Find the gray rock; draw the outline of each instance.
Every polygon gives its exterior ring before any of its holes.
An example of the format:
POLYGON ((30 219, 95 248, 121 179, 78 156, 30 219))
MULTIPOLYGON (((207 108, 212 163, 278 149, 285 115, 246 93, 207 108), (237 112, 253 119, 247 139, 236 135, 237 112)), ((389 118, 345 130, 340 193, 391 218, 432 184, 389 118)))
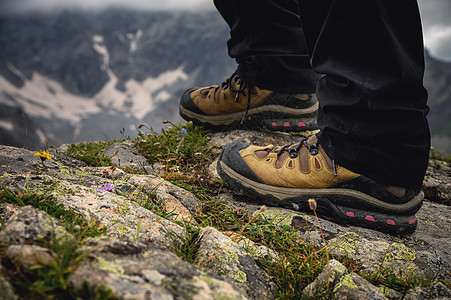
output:
POLYGON ((219 275, 227 277, 236 283, 247 292, 250 298, 255 299, 271 299, 274 297, 273 292, 274 286, 269 277, 263 270, 259 268, 252 256, 235 242, 214 228, 210 227, 206 227, 201 229, 199 234, 200 238, 199 256, 198 257, 199 265, 208 269, 219 275))
POLYGON ((12 245, 7 248, 5 255, 15 266, 24 270, 34 266, 51 264, 56 262, 55 258, 55 254, 50 250, 46 248, 41 247, 34 245, 12 245))
MULTIPOLYGON (((1 275, 0 276, 0 300, 17 300, 18 298, 14 291, 13 287, 11 285, 6 279, 6 278, 1 275)), ((0 264, 0 270, 2 269, 0 264)))
POLYGON ((71 277, 71 283, 77 292, 81 290, 83 282, 87 282, 90 288, 101 285, 112 290, 113 294, 120 299, 247 299, 245 293, 233 284, 212 274, 206 273, 200 269, 183 261, 167 250, 157 246, 153 243, 134 242, 112 239, 89 239, 84 246, 89 255, 88 263, 79 267, 71 277))
POLYGON ((202 208, 202 204, 200 200, 191 193, 179 187, 174 185, 160 177, 155 176, 143 175, 133 175, 129 178, 128 182, 135 185, 142 187, 147 193, 155 195, 158 201, 167 202, 168 198, 173 203, 179 203, 180 209, 175 211, 177 213, 186 213, 186 209, 190 214, 196 214, 200 212, 202 208))
POLYGON ((342 264, 335 260, 330 260, 326 265, 323 270, 314 282, 307 286, 303 291, 303 296, 310 298, 315 298, 326 299, 330 298, 337 299, 387 299, 381 291, 376 287, 363 278, 354 273, 348 271, 342 264))
MULTIPOLYGON (((426 201, 418 213, 419 224, 415 233, 409 236, 400 237, 358 227, 345 226, 320 218, 318 223, 313 215, 280 208, 268 207, 263 216, 281 224, 291 225, 298 228, 300 237, 317 245, 324 245, 319 229, 320 225, 330 249, 328 250, 337 255, 346 255, 350 258, 360 262, 365 272, 370 273, 376 270, 381 264, 385 267, 395 270, 408 270, 409 274, 413 276, 446 279, 451 268, 451 240, 449 236, 451 225, 451 207, 426 201)), ((254 205, 254 210, 260 206, 254 205)), ((249 204, 246 208, 253 208, 249 204)))
POLYGON ((0 241, 7 243, 41 242, 51 243, 54 240, 64 241, 65 240, 72 240, 75 238, 65 230, 64 226, 46 213, 30 206, 26 206, 15 212, 11 217, 4 228, 0 232, 0 241))
POLYGON ((393 300, 399 300, 403 299, 404 295, 401 293, 385 286, 381 285, 379 287, 378 285, 378 290, 385 295, 388 299, 393 300))
POLYGON ((451 164, 446 162, 434 160, 430 159, 429 164, 426 175, 424 180, 422 189, 425 194, 425 197, 431 201, 448 205, 451 205, 451 183, 450 179, 451 175, 451 164))
POLYGON ((148 173, 150 170, 149 165, 147 162, 146 158, 141 155, 135 153, 133 146, 133 141, 125 141, 121 143, 116 143, 110 146, 99 154, 106 156, 110 158, 113 165, 120 167, 124 167, 124 166, 132 168, 137 170, 141 170, 145 169, 148 173))
POLYGON ((451 299, 451 290, 446 287, 446 286, 439 282, 433 286, 429 288, 426 288, 418 287, 414 289, 408 291, 403 299, 404 300, 424 300, 428 299, 433 300, 440 300, 451 299))

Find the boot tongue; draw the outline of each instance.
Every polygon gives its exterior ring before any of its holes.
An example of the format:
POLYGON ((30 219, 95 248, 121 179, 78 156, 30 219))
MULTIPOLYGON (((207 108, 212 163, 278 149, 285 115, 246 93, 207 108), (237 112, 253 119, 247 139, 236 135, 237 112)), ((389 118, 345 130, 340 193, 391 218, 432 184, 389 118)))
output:
POLYGON ((214 95, 216 101, 220 101, 218 100, 221 99, 221 95, 225 90, 230 89, 230 95, 231 93, 233 97, 234 96, 236 92, 234 91, 238 91, 240 88, 241 80, 239 76, 237 74, 233 74, 230 78, 228 78, 221 84, 220 88, 217 88, 214 95))

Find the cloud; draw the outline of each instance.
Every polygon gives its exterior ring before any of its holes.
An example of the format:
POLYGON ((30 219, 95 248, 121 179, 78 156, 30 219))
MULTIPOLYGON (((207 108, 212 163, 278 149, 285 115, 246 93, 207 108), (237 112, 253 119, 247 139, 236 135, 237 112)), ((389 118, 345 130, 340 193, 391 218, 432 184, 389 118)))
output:
POLYGON ((451 61, 451 0, 419 0, 420 13, 422 18, 425 45, 430 51, 431 55, 447 61, 451 61))
POLYGON ((429 27, 424 30, 424 36, 425 44, 430 51, 432 55, 451 61, 451 25, 449 26, 438 25, 434 25, 429 27))

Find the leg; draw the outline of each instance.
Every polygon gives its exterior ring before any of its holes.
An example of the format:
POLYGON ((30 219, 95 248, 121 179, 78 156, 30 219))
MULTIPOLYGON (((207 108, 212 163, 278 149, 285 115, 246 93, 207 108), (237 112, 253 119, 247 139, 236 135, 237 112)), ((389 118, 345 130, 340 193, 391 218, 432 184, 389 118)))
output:
POLYGON ((227 146, 221 154, 218 164, 218 171, 222 178, 234 186, 270 205, 278 205, 293 209, 308 208, 307 201, 310 197, 316 199, 320 213, 337 221, 397 234, 413 233, 417 223, 415 215, 422 205, 421 183, 427 166, 429 147, 429 134, 426 116, 428 109, 426 102, 427 95, 422 84, 423 68, 423 51, 420 20, 415 0, 345 0, 315 1, 301 1, 302 18, 313 66, 318 73, 324 74, 320 81, 317 92, 320 105, 318 120, 321 132, 308 140, 304 139, 297 145, 256 147, 237 142, 227 146))
POLYGON ((416 0, 377 0, 361 1, 357 0, 333 1, 327 10, 315 1, 301 0, 301 9, 303 22, 312 53, 312 65, 318 73, 325 74, 318 87, 317 94, 320 104, 318 122, 321 132, 318 137, 328 155, 336 160, 340 165, 385 184, 416 188, 421 187, 428 160, 430 145, 429 129, 426 118, 429 109, 426 104, 427 94, 422 82, 424 69, 424 51, 420 17, 416 0), (324 23, 319 31, 318 21, 311 18, 315 9, 324 17, 324 23))
POLYGON ((181 99, 180 113, 183 118, 215 130, 224 130, 238 127, 290 131, 303 131, 309 129, 316 129, 317 100, 315 94, 318 76, 311 68, 298 12, 298 2, 294 0, 215 0, 215 5, 230 27, 231 38, 228 42, 229 55, 237 60, 238 66, 237 72, 222 84, 204 88, 187 90, 181 99))
POLYGON ((310 65, 307 47, 302 29, 298 12, 299 8, 296 0, 283 0, 279 1, 267 0, 214 0, 215 5, 231 29, 231 37, 228 43, 229 55, 239 63, 238 72, 244 81, 262 88, 289 93, 309 93, 316 91, 317 77, 310 65))

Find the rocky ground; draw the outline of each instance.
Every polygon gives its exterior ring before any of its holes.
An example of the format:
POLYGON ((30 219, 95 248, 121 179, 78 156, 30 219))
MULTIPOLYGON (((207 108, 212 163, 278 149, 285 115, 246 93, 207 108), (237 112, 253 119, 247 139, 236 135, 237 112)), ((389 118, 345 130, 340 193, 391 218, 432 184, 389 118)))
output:
MULTIPOLYGON (((202 227, 191 217, 202 212, 203 203, 196 196, 158 176, 155 166, 150 166, 143 157, 135 153, 131 142, 113 144, 104 152, 117 167, 91 167, 78 160, 65 156, 66 146, 51 150, 52 158, 43 162, 29 150, 0 145, 0 187, 15 191, 40 191, 51 195, 63 206, 79 213, 87 219, 95 221, 105 232, 103 236, 86 239, 80 246, 84 258, 70 276, 69 284, 76 294, 102 286, 118 299, 274 299, 276 287, 273 280, 258 264, 259 258, 270 255, 274 259, 278 259, 277 251, 244 239, 235 239, 230 232, 221 232, 212 227, 202 227), (190 223, 191 228, 196 228, 199 240, 197 261, 191 264, 177 256, 177 250, 191 234, 179 221, 190 223), (143 207, 139 202, 148 195, 162 203, 171 214, 165 217, 143 207), (137 167, 148 170, 148 175, 130 174, 129 169, 137 167), (108 191, 108 184, 116 186, 114 191, 108 191)), ((415 233, 405 237, 393 236, 370 230, 340 225, 323 219, 319 222, 331 255, 338 257, 346 256, 359 264, 361 272, 371 274, 389 267, 419 278, 426 278, 433 284, 429 287, 419 287, 402 294, 386 287, 376 287, 335 260, 330 260, 319 277, 301 292, 305 298, 320 297, 326 286, 333 298, 342 299, 451 299, 451 291, 441 282, 450 283, 451 257, 451 166, 447 163, 431 160, 423 187, 427 199, 417 215, 419 223, 415 233)), ((0 234, 1 249, 0 282, 0 299, 18 299, 20 294, 9 282, 13 274, 56 262, 55 252, 42 245, 42 241, 53 242, 69 241, 75 239, 58 221, 45 212, 30 206, 21 207, 3 202, 0 209, 2 223, 0 234)), ((317 221, 313 215, 279 208, 269 207, 265 209, 245 196, 227 190, 217 197, 227 201, 237 210, 248 210, 272 220, 295 227, 301 239, 322 247, 324 243, 317 221)), ((262 144, 285 144, 299 137, 282 134, 242 131, 212 134, 210 144, 216 154, 230 141, 239 140, 262 144)), ((212 176, 217 176, 214 162, 209 170, 212 176)))

